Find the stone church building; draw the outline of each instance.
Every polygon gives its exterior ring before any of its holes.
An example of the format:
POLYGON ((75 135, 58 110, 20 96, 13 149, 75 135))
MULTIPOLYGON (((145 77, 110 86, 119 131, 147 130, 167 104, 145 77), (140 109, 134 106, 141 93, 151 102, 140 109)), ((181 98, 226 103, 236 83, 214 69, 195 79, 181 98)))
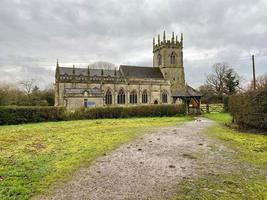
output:
POLYGON ((159 34, 157 44, 153 37, 153 67, 148 67, 121 65, 118 70, 114 69, 95 69, 91 68, 61 67, 58 62, 56 66, 55 81, 55 106, 64 106, 70 110, 82 107, 117 106, 143 105, 156 104, 167 104, 180 103, 185 100, 189 104, 194 104, 199 107, 201 94, 189 86, 185 84, 185 78, 183 60, 183 34, 180 39, 172 33, 171 40, 166 40, 165 31, 164 32, 162 41, 159 34))

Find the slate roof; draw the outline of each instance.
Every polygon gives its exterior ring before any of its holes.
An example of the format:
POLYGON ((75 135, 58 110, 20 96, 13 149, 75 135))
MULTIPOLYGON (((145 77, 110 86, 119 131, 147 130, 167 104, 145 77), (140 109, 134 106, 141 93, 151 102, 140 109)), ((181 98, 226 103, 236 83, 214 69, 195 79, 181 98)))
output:
POLYGON ((178 97, 201 97, 202 95, 201 93, 191 87, 192 86, 186 85, 185 89, 179 90, 176 91, 174 95, 171 96, 178 97))
POLYGON ((123 76, 124 76, 127 78, 137 78, 144 79, 142 78, 160 79, 164 79, 164 78, 159 68, 155 67, 145 67, 135 66, 121 65, 120 68, 120 70, 123 76))
MULTIPOLYGON (((73 68, 71 67, 59 67, 60 76, 61 75, 65 75, 65 74, 69 75, 73 75, 73 68)), ((88 68, 76 68, 75 66, 74 71, 75 69, 75 75, 79 75, 88 76, 88 68)), ((90 69, 89 67, 90 75, 91 76, 101 76, 102 70, 102 69, 90 69)), ((103 77, 104 76, 108 76, 115 77, 115 70, 103 69, 103 77)), ((121 75, 119 71, 117 69, 116 73, 116 77, 120 77, 121 75)))

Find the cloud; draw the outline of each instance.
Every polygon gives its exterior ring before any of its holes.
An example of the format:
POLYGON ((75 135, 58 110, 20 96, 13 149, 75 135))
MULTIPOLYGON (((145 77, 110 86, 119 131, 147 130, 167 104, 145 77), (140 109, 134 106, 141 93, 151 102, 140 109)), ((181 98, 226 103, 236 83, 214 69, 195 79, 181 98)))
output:
POLYGON ((234 1, 226 0, 201 0, 197 1, 189 0, 131 0, 127 1, 119 0, 94 1, 80 0, 48 0, 44 1, 30 0, 25 1, 19 0, 2 0, 0 4, 0 78, 6 82, 13 81, 13 77, 28 79, 39 77, 41 85, 47 85, 53 82, 56 58, 63 65, 75 64, 82 66, 101 60, 117 64, 152 65, 152 38, 165 30, 170 34, 174 30, 177 34, 184 33, 184 45, 185 67, 187 82, 195 86, 202 84, 205 78, 204 74, 209 72, 212 64, 221 61, 227 62, 231 65, 248 80, 250 79, 250 57, 252 53, 256 54, 257 74, 266 73, 267 41, 267 12, 267 2, 263 0, 238 0, 234 1))

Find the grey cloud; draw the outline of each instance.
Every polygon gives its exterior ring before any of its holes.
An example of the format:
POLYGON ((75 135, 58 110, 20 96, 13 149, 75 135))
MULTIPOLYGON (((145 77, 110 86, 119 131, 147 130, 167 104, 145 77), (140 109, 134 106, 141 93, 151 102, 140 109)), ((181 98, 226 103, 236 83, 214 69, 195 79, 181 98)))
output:
POLYGON ((152 38, 165 29, 170 37, 172 30, 177 33, 184 32, 185 54, 185 59, 187 82, 197 86, 204 82, 204 74, 209 71, 212 64, 219 61, 229 62, 248 79, 250 78, 249 64, 250 60, 242 61, 243 57, 249 58, 251 53, 255 53, 260 59, 257 63, 258 73, 267 73, 265 56, 267 56, 267 12, 267 2, 263 0, 238 0, 234 1, 228 0, 201 0, 197 1, 191 0, 132 0, 128 1, 118 0, 95 1, 79 0, 48 0, 44 1, 38 0, 2 0, 0 4, 0 69, 2 80, 8 81, 13 76, 20 77, 24 72, 24 77, 35 77, 41 72, 50 77, 40 81, 44 85, 52 82, 56 59, 59 58, 62 65, 69 65, 73 63, 82 66, 100 60, 107 61, 118 64, 152 65, 152 38), (4 72, 8 68, 12 68, 12 66, 22 70, 11 73, 4 72), (187 53, 192 51, 194 55, 187 53))

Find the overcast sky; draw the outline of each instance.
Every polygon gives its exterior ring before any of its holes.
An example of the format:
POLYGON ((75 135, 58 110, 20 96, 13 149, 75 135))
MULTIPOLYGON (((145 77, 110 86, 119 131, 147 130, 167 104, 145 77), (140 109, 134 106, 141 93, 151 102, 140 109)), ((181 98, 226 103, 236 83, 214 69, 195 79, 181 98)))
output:
POLYGON ((255 54, 256 60, 256 75, 267 73, 267 0, 161 0, 48 0, 0 0, 0 82, 16 82, 33 78, 39 81, 39 86, 44 87, 53 84, 56 61, 57 57, 61 66, 69 66, 73 64, 82 67, 97 61, 106 61, 118 65, 123 64, 147 66, 152 66, 152 38, 165 30, 170 38, 172 30, 179 35, 182 31, 184 35, 184 64, 187 83, 195 87, 204 83, 205 75, 211 71, 211 67, 214 63, 223 61, 229 63, 248 82, 251 78, 251 54, 255 54))

